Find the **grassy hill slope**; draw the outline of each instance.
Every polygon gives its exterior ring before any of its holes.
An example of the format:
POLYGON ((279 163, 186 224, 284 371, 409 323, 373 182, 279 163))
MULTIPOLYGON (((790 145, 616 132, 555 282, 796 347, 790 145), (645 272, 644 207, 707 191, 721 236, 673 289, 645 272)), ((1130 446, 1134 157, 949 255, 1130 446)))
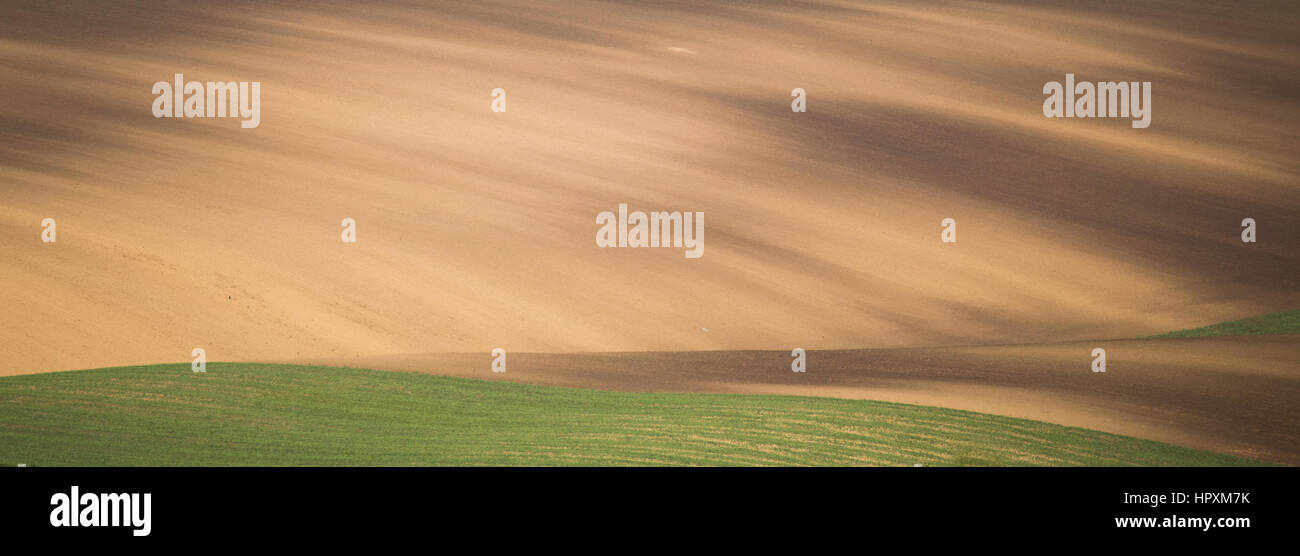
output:
POLYGON ((0 464, 37 466, 534 465, 1172 465, 1250 465, 1258 462, 1155 442, 1039 422, 931 407, 857 400, 757 395, 625 393, 537 386, 373 370, 257 364, 212 363, 206 373, 192 373, 187 363, 40 374, 0 378, 0 464))
POLYGON ((1153 338, 1169 338, 1223 336, 1258 335, 1291 334, 1300 334, 1300 309, 1267 314, 1234 321, 1230 321, 1199 328, 1175 331, 1153 336, 1153 338))

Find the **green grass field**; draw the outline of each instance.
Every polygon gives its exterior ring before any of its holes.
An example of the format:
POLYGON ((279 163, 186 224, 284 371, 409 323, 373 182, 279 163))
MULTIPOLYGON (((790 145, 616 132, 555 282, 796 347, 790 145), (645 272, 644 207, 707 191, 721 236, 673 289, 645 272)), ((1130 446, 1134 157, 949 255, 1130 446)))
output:
POLYGON ((1200 328, 1175 331, 1153 336, 1151 338, 1169 338, 1223 336, 1256 335, 1300 334, 1300 309, 1267 314, 1234 321, 1225 322, 1200 328))
POLYGON ((0 464, 38 466, 247 466, 566 465, 883 465, 1261 465, 1253 461, 1156 442, 1026 420, 916 405, 792 396, 623 393, 548 387, 372 370, 256 364, 211 363, 206 373, 192 373, 188 363, 53 373, 0 378, 0 464))

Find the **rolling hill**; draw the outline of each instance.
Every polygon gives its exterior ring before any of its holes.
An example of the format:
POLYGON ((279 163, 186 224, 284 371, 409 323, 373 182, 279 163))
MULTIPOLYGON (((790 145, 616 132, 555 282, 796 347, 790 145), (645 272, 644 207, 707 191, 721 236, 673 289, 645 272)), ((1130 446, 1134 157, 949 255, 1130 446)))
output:
POLYGON ((1027 420, 906 404, 796 396, 627 393, 548 387, 360 369, 254 364, 212 363, 206 373, 192 373, 188 365, 160 365, 52 373, 0 378, 0 463, 34 466, 183 466, 642 465, 1256 465, 1260 462, 1156 442, 1027 420))

